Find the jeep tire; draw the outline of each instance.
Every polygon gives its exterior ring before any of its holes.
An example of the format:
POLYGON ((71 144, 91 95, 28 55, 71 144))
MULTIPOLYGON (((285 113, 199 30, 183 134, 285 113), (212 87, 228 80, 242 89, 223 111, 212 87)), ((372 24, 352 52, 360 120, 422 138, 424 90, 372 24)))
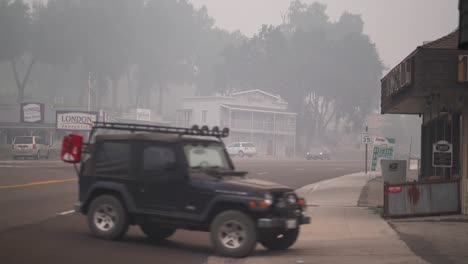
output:
POLYGON ((241 149, 238 153, 238 156, 242 158, 243 157, 246 155, 244 153, 241 149))
POLYGON ((295 228, 297 229, 293 229, 278 231, 270 231, 270 230, 262 232, 259 242, 266 248, 272 250, 285 250, 292 246, 296 241, 299 235, 299 228, 295 228))
POLYGON ((228 210, 220 213, 215 217, 210 226, 210 234, 212 243, 217 253, 223 256, 237 258, 241 258, 247 256, 255 249, 257 242, 257 232, 255 222, 247 215, 241 211, 233 210, 228 210))
POLYGON ((140 228, 144 234, 150 238, 150 239, 155 241, 162 240, 169 237, 175 233, 176 229, 172 228, 162 228, 157 225, 158 224, 152 223, 145 223, 140 225, 140 228))
POLYGON ((101 195, 92 200, 87 214, 88 226, 94 236, 101 239, 110 240, 118 240, 127 232, 129 225, 128 215, 120 200, 116 197, 111 195, 101 195))

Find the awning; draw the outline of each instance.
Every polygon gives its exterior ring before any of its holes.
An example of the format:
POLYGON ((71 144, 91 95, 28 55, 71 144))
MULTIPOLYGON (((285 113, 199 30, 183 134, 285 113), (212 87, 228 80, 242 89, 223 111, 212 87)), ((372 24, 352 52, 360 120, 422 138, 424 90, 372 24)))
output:
POLYGON ((240 111, 255 112, 264 113, 279 114, 288 115, 292 115, 297 116, 297 113, 289 112, 285 110, 283 111, 280 109, 276 109, 257 107, 243 106, 235 105, 231 105, 223 104, 220 106, 231 110, 240 111))
POLYGON ((7 122, 4 122, 0 123, 0 129, 55 129, 56 127, 56 125, 55 124, 47 123, 39 124, 41 123, 17 123, 7 122))

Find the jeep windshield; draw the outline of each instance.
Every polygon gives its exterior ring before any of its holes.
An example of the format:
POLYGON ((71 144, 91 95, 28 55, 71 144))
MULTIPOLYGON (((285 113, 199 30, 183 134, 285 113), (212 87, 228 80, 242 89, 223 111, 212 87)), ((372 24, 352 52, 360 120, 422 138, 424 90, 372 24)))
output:
POLYGON ((190 143, 184 145, 184 150, 190 169, 218 170, 221 171, 231 171, 232 169, 225 152, 224 148, 221 144, 213 143, 190 143))

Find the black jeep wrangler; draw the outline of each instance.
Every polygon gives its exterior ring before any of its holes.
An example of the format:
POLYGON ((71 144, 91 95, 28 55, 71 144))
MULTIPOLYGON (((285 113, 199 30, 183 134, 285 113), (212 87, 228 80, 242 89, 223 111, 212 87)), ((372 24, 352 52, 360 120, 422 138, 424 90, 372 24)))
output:
POLYGON ((113 240, 121 238, 126 232, 130 225, 138 225, 150 239, 159 240, 171 236, 178 229, 210 231, 212 244, 219 254, 230 257, 244 257, 250 254, 259 242, 268 249, 283 250, 293 245, 298 238, 300 225, 310 223, 310 218, 304 214, 306 205, 304 199, 300 198, 288 187, 247 177, 247 173, 236 171, 223 143, 220 138, 228 136, 228 129, 220 130, 216 127, 212 129, 194 127, 190 129, 167 127, 111 123, 96 123, 91 131, 89 143, 84 145, 81 154, 81 145, 77 146, 63 140, 62 159, 68 162, 81 162, 81 166, 77 170, 79 177, 79 201, 75 206, 76 211, 85 214, 92 234, 99 238, 113 240), (81 156, 75 159, 70 158, 77 153, 81 156))

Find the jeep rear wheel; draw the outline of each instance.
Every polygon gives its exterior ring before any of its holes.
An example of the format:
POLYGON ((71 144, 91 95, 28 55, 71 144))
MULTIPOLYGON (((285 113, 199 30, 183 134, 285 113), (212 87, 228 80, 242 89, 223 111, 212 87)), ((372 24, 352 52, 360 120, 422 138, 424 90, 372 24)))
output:
POLYGON ((147 235, 151 240, 155 240, 155 241, 164 239, 169 237, 175 233, 176 229, 172 228, 162 228, 157 225, 158 224, 150 223, 140 224, 140 228, 146 236, 147 235))
POLYGON ((217 215, 213 221, 210 230, 212 243, 217 253, 224 256, 238 258, 244 257, 250 254, 255 249, 257 241, 257 232, 254 221, 247 215, 241 211, 229 210, 230 211, 225 211, 217 215))
POLYGON ((261 237, 259 242, 266 248, 272 250, 283 250, 287 249, 293 245, 296 241, 299 235, 299 228, 295 228, 297 229, 292 229, 288 230, 272 232, 270 230, 262 232, 261 237))
POLYGON ((241 149, 238 153, 239 158, 240 157, 244 157, 245 154, 244 153, 241 149))
POLYGON ((88 211, 87 218, 89 227, 93 235, 99 238, 107 240, 119 240, 127 231, 129 226, 128 217, 125 209, 119 199, 111 195, 102 195, 94 199, 91 203, 88 211))

